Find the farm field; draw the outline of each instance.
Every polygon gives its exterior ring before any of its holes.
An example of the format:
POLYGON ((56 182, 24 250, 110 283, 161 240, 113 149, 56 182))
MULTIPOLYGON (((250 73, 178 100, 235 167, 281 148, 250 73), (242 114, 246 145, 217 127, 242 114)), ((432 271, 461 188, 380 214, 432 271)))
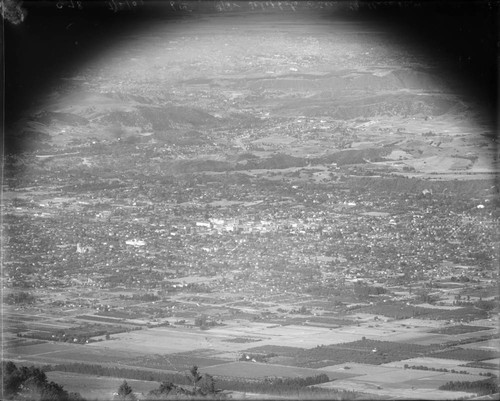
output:
POLYGON ((209 349, 216 353, 238 352, 254 346, 273 345, 281 345, 285 342, 288 346, 304 348, 312 348, 320 345, 340 343, 362 338, 365 333, 345 332, 333 329, 303 326, 284 326, 256 324, 248 323, 248 327, 217 327, 202 332, 198 329, 174 328, 165 327, 131 332, 114 334, 113 340, 93 343, 86 345, 96 349, 105 349, 149 353, 175 353, 189 351, 196 349, 209 349), (227 340, 232 338, 247 337, 262 339, 256 343, 241 342, 228 342, 227 340))
POLYGON ((414 322, 407 323, 403 321, 377 322, 370 323, 365 322, 357 326, 348 326, 331 329, 331 336, 333 340, 329 344, 351 341, 366 337, 379 340, 386 340, 389 335, 392 341, 406 343, 411 343, 425 345, 446 343, 450 339, 444 335, 428 333, 428 328, 420 324, 415 326, 414 322))
POLYGON ((203 331, 193 329, 191 330, 172 328, 155 328, 133 332, 116 334, 112 337, 116 338, 112 341, 93 343, 89 346, 96 349, 105 349, 118 350, 124 352, 129 351, 134 353, 151 354, 164 354, 190 351, 194 349, 206 349, 211 347, 211 343, 207 340, 207 333, 203 331))
POLYGON ((462 348, 471 349, 475 349, 489 351, 499 351, 500 349, 500 338, 496 338, 485 341, 476 342, 472 342, 470 343, 461 345, 462 348))

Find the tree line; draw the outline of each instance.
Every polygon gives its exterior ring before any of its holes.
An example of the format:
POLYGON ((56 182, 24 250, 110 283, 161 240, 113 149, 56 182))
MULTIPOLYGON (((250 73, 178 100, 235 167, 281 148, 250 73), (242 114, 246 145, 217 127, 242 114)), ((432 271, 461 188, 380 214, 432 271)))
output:
POLYGON ((452 381, 440 386, 438 390, 460 391, 476 393, 479 395, 483 395, 494 394, 499 393, 500 389, 497 381, 494 377, 489 379, 476 381, 452 381))

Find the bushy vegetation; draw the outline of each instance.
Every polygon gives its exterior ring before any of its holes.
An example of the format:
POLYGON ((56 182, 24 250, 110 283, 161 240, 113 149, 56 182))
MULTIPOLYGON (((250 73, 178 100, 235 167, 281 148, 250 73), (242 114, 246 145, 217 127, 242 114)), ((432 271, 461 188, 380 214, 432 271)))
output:
POLYGON ((388 155, 392 150, 388 147, 383 148, 359 149, 353 149, 345 150, 313 160, 318 164, 328 164, 335 163, 340 166, 344 165, 357 164, 364 164, 368 160, 372 162, 382 161, 384 156, 388 155))
POLYGON ((357 300, 361 302, 369 300, 371 296, 375 296, 384 294, 388 291, 384 288, 379 286, 370 286, 364 283, 359 282, 354 285, 353 289, 357 300))
POLYGON ((294 396, 315 393, 324 393, 325 390, 308 386, 324 383, 330 380, 326 374, 321 374, 313 377, 297 378, 267 378, 263 380, 253 380, 231 379, 218 380, 217 384, 221 389, 245 392, 250 392, 263 394, 280 395, 288 395, 293 394, 294 396))
POLYGON ((42 401, 46 400, 55 401, 84 401, 80 394, 67 392, 62 386, 54 382, 49 382, 44 371, 33 366, 27 367, 18 367, 12 362, 3 362, 2 367, 1 375, 3 379, 3 396, 7 399, 17 400, 21 399, 30 400, 38 400, 42 401))
POLYGON ((262 354, 247 353, 243 353, 241 357, 240 356, 239 361, 254 362, 260 362, 265 363, 269 361, 269 359, 278 355, 274 353, 262 354))
MULTIPOLYGON (((423 355, 439 348, 436 346, 428 346, 413 344, 400 343, 385 341, 363 339, 358 341, 327 346, 317 347, 313 349, 304 351, 299 358, 305 355, 307 359, 313 358, 319 362, 326 358, 335 363, 354 362, 372 364, 379 364, 406 359, 423 355)), ((308 365, 312 367, 320 367, 315 363, 308 365)))
POLYGON ((212 375, 206 374, 201 374, 197 366, 192 366, 189 370, 186 376, 190 382, 189 388, 177 385, 168 381, 162 381, 158 388, 149 392, 148 399, 160 400, 165 399, 198 399, 202 398, 219 399, 226 398, 224 394, 221 394, 221 390, 216 388, 216 383, 212 375))
POLYGON ((186 370, 193 366, 193 364, 202 368, 208 366, 216 365, 226 363, 227 361, 211 357, 205 357, 194 354, 186 353, 176 353, 178 354, 156 355, 146 355, 135 358, 128 364, 139 367, 143 367, 157 369, 173 370, 181 372, 186 370))
POLYGON ((452 359, 470 361, 480 361, 500 357, 500 352, 496 351, 489 351, 478 349, 467 349, 458 347, 454 349, 440 352, 433 354, 433 357, 447 359, 452 359))
POLYGON ((133 394, 133 389, 128 385, 127 381, 124 380, 122 384, 119 387, 115 397, 113 398, 117 401, 134 401, 137 399, 134 393, 133 394))
POLYGON ((394 302, 395 303, 380 303, 360 308, 360 312, 368 313, 390 317, 396 319, 421 318, 435 320, 452 320, 464 322, 467 322, 487 317, 487 311, 470 306, 452 310, 446 309, 440 309, 420 307, 412 305, 408 305, 394 302))
MULTIPOLYGON (((382 179, 377 181, 377 186, 373 185, 373 181, 369 178, 362 178, 350 177, 348 184, 353 191, 358 190, 366 190, 367 186, 373 194, 386 194, 391 192, 403 194, 405 193, 414 194, 420 194, 425 189, 431 190, 435 193, 442 193, 446 190, 450 201, 457 203, 463 198, 474 197, 491 187, 491 181, 487 180, 465 180, 443 181, 435 181, 415 179, 411 179, 404 177, 393 177, 382 179), (455 199, 450 195, 459 195, 455 199)), ((446 204, 450 209, 456 211, 453 204, 446 204)))
POLYGON ((458 371, 454 369, 441 368, 437 368, 431 367, 424 365, 411 365, 405 364, 403 369, 409 369, 420 370, 429 371, 446 372, 464 374, 469 374, 469 372, 465 370, 458 371))
POLYGON ((16 292, 18 293, 13 293, 8 295, 4 298, 4 302, 7 304, 11 305, 20 304, 32 304, 34 303, 36 299, 31 293, 27 292, 16 292))
POLYGON ((189 381, 184 374, 178 373, 163 373, 132 368, 113 367, 94 364, 76 363, 66 363, 64 364, 54 365, 45 367, 45 371, 54 371, 69 372, 92 375, 114 377, 126 379, 131 379, 151 381, 161 381, 166 380, 180 384, 189 384, 189 381))
POLYGON ((500 391, 497 379, 490 378, 492 379, 481 380, 479 381, 452 381, 440 386, 438 390, 455 391, 461 391, 475 393, 481 395, 495 394, 500 391))
POLYGON ((52 331, 37 331, 33 330, 25 334, 17 334, 21 337, 36 339, 51 341, 68 342, 76 344, 85 344, 88 342, 93 342, 97 340, 90 338, 92 337, 108 335, 142 329, 138 326, 133 328, 121 326, 115 326, 95 324, 87 324, 76 327, 68 328, 63 330, 59 329, 52 331))
POLYGON ((205 330, 215 326, 219 325, 218 323, 211 319, 206 315, 202 314, 204 315, 199 316, 194 319, 194 325, 201 328, 201 329, 205 329, 205 330))
POLYGON ((468 363, 461 365, 460 366, 476 368, 484 369, 488 369, 495 370, 495 372, 498 371, 498 364, 494 363, 479 361, 476 361, 468 363))
POLYGON ((449 326, 429 331, 431 333, 450 335, 464 334, 465 333, 480 331, 489 329, 488 327, 480 326, 459 325, 455 325, 453 326, 449 326))
POLYGON ((224 342, 237 343, 245 343, 258 342, 263 340, 261 339, 250 338, 242 337, 235 337, 237 338, 232 338, 223 340, 224 342))
POLYGON ((440 349, 440 345, 424 345, 400 343, 385 341, 362 339, 362 340, 346 343, 318 346, 312 349, 304 349, 292 347, 267 346, 257 347, 247 350, 253 353, 248 355, 256 356, 254 354, 279 356, 291 358, 288 362, 281 361, 280 363, 294 366, 316 368, 348 362, 372 364, 376 365, 420 356, 433 352, 440 349))
POLYGON ((483 310, 490 311, 496 308, 498 308, 498 301, 496 301, 492 300, 492 301, 479 300, 473 305, 483 310))

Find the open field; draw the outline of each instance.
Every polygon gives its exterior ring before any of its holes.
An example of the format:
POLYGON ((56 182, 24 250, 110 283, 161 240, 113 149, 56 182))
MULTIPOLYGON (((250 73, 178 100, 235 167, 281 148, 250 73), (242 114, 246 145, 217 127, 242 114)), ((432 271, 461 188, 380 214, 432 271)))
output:
POLYGON ((421 325, 406 324, 401 321, 375 322, 373 320, 374 316, 370 315, 366 320, 371 320, 371 323, 364 322, 358 326, 348 326, 337 328, 331 330, 331 337, 333 341, 328 342, 329 344, 357 340, 363 337, 385 341, 389 335, 391 340, 396 342, 420 344, 424 345, 445 343, 450 340, 446 336, 437 334, 427 333, 428 327, 421 325))
POLYGON ((466 365, 468 361, 448 359, 439 358, 431 357, 416 357, 384 364, 381 366, 387 367, 391 367, 404 368, 405 365, 412 366, 424 366, 429 368, 453 370, 458 371, 466 371, 471 374, 476 375, 489 372, 491 370, 471 367, 467 367, 466 365))
POLYGON ((414 382, 418 382, 418 387, 436 388, 450 381, 472 381, 483 380, 484 377, 477 375, 463 374, 447 373, 407 369, 400 369, 395 371, 390 369, 386 372, 378 373, 355 377, 348 380, 359 381, 374 383, 382 383, 380 384, 391 383, 393 384, 398 383, 413 384, 414 382))
POLYGON ((479 331, 488 330, 488 328, 481 326, 463 325, 459 325, 457 326, 453 326, 445 327, 438 329, 437 329, 430 331, 431 333, 451 335, 458 335, 468 333, 473 333, 479 331))
POLYGON ((348 373, 340 372, 320 372, 314 369, 301 368, 286 366, 253 362, 233 362, 221 365, 208 367, 203 370, 205 372, 215 376, 236 377, 251 379, 262 379, 268 377, 280 377, 284 378, 307 377, 311 377, 316 376, 322 373, 326 373, 331 380, 353 376, 348 373))
POLYGON ((156 328, 134 332, 117 334, 113 336, 115 339, 111 341, 95 343, 89 345, 96 349, 102 349, 107 348, 124 352, 127 351, 145 354, 157 354, 174 353, 190 351, 198 348, 203 349, 210 348, 211 344, 208 339, 207 333, 196 328, 190 330, 164 327, 156 328))
POLYGON ((77 345, 62 343, 44 343, 40 344, 18 347, 5 350, 5 358, 24 359, 29 360, 31 359, 55 363, 59 363, 63 361, 70 361, 113 363, 130 359, 141 354, 132 352, 129 350, 115 350, 105 346, 101 349, 96 349, 88 345, 77 345))
POLYGON ((489 349, 489 350, 470 348, 464 348, 459 347, 449 350, 435 353, 434 356, 439 358, 443 358, 456 359, 467 361, 481 361, 491 359, 496 357, 500 354, 500 350, 497 349, 493 350, 489 349))
POLYGON ((205 370, 206 367, 216 365, 224 364, 229 362, 222 359, 209 358, 198 355, 196 352, 190 352, 183 354, 154 355, 142 356, 126 362, 128 366, 132 366, 172 370, 184 372, 190 369, 194 365, 205 370))
POLYGON ((61 352, 75 349, 75 347, 79 348, 79 346, 75 346, 70 344, 60 343, 51 343, 45 342, 41 344, 31 345, 20 347, 15 347, 11 349, 6 350, 9 354, 28 355, 34 356, 39 355, 47 354, 57 352, 61 352))
POLYGON ((500 351, 500 338, 496 338, 485 341, 475 342, 473 342, 466 344, 461 345, 462 348, 469 349, 475 349, 494 352, 499 351, 500 351))
MULTIPOLYGON (((47 373, 48 379, 62 385, 68 392, 78 392, 85 398, 89 400, 103 400, 108 401, 112 399, 118 388, 122 384, 123 379, 82 374, 53 371, 47 373)), ((143 393, 146 394, 150 391, 159 387, 159 383, 157 382, 127 379, 127 383, 131 386, 134 392, 139 394, 143 393)))
POLYGON ((301 326, 282 326, 257 323, 252 323, 245 326, 216 327, 202 332, 198 327, 193 329, 164 327, 117 334, 113 334, 113 340, 93 343, 86 345, 95 348, 148 353, 150 354, 175 353, 189 351, 196 349, 213 349, 214 355, 218 352, 225 353, 230 351, 237 352, 250 348, 253 343, 228 342, 227 339, 250 336, 261 339, 258 346, 267 345, 286 345, 291 347, 310 348, 324 344, 340 343, 356 339, 361 339, 364 333, 354 333, 338 331, 324 328, 301 326))
POLYGON ((318 371, 333 372, 341 372, 350 373, 356 376, 361 376, 377 374, 387 374, 391 372, 395 372, 400 370, 399 367, 389 367, 390 364, 382 365, 375 365, 347 362, 342 364, 326 366, 318 369, 318 371))
POLYGON ((419 388, 417 382, 411 383, 397 383, 393 384, 390 382, 382 384, 359 381, 348 379, 346 380, 339 380, 318 385, 315 387, 327 388, 350 391, 358 391, 369 395, 369 397, 374 396, 384 399, 408 399, 413 400, 417 399, 422 400, 453 400, 471 397, 471 394, 466 392, 444 391, 427 388, 419 388))

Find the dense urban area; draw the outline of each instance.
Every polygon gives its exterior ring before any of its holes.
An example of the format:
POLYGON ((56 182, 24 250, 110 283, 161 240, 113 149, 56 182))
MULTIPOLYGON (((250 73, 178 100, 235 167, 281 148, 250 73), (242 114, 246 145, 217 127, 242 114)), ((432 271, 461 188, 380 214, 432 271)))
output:
POLYGON ((141 35, 125 38, 106 59, 90 62, 77 76, 65 77, 41 105, 18 124, 19 149, 4 156, 3 209, 3 389, 5 398, 64 399, 268 398, 331 399, 467 399, 498 393, 499 348, 498 317, 498 168, 495 142, 472 106, 451 92, 431 68, 413 68, 419 59, 382 34, 348 24, 339 24, 334 41, 323 25, 276 19, 277 15, 233 22, 240 32, 227 36, 227 28, 210 21, 184 22, 185 28, 152 27, 145 47, 141 35))

